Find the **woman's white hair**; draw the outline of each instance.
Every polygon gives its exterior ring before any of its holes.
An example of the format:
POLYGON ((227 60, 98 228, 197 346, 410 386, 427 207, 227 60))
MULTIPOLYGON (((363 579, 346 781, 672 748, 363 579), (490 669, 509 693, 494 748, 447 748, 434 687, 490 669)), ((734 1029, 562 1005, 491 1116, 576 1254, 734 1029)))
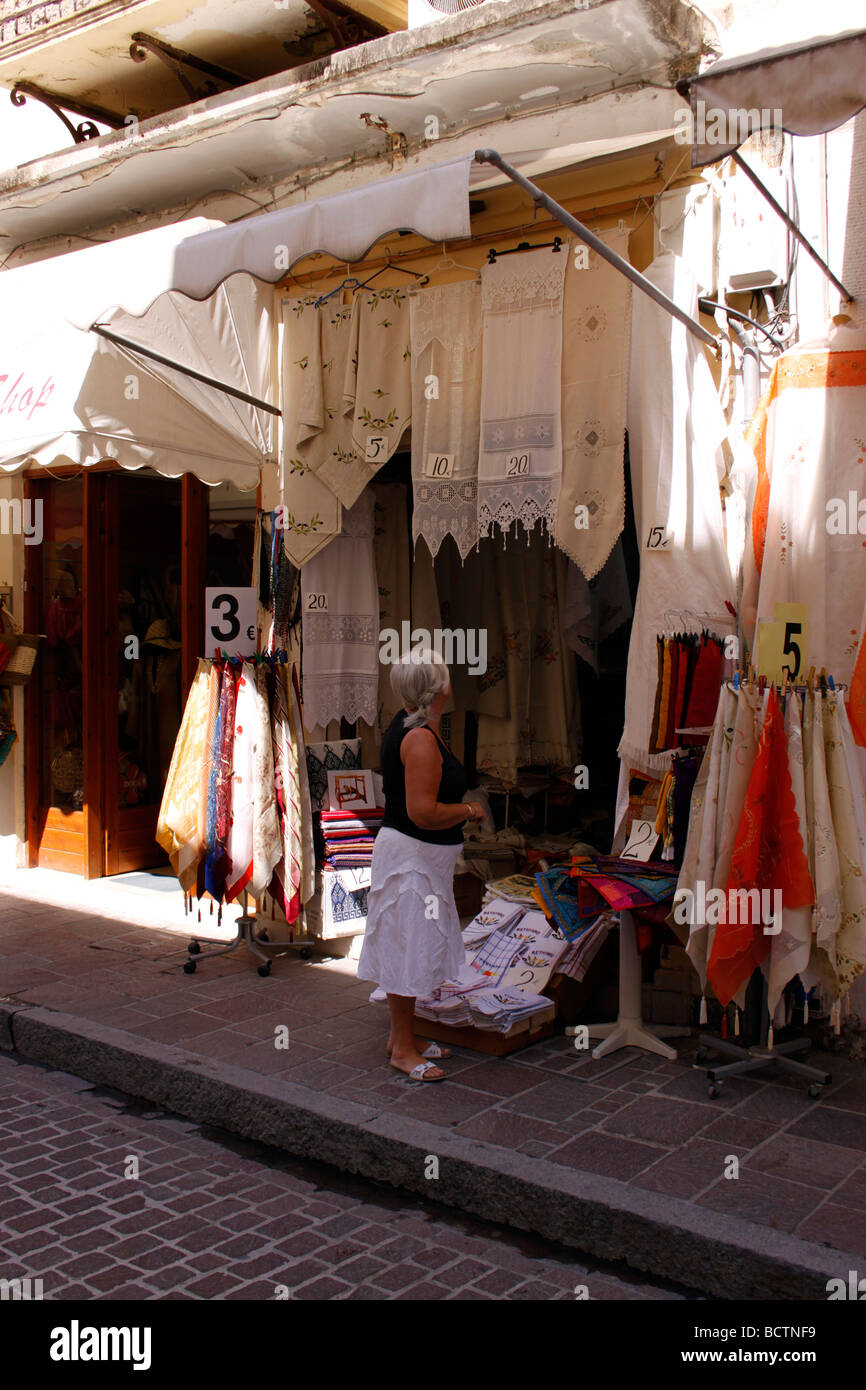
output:
POLYGON ((429 649, 414 649, 392 665, 390 678, 393 691, 404 705, 411 711, 404 722, 407 729, 428 723, 434 698, 449 684, 449 670, 439 654, 429 649))

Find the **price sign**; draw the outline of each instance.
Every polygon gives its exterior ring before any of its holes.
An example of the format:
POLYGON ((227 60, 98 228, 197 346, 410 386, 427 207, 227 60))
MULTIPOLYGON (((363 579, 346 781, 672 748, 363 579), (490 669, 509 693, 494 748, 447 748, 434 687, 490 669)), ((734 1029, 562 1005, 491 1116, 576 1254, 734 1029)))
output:
POLYGON ((205 657, 215 657, 217 648, 225 654, 248 656, 255 651, 257 639, 257 592, 255 588, 221 586, 205 588, 205 657))
POLYGON ((670 554, 672 549, 672 536, 666 527, 662 525, 656 525, 649 529, 645 543, 645 550, 657 553, 670 554))
POLYGON ((511 454, 506 457, 505 470, 506 477, 523 477, 528 476, 531 472, 531 453, 527 452, 519 454, 511 454))
POLYGON ((649 821, 635 819, 631 825, 628 840, 622 852, 620 857, 644 862, 648 861, 659 839, 659 834, 655 831, 653 823, 649 821))
POLYGON ((386 455, 386 437, 381 434, 370 434, 367 438, 365 446, 365 457, 367 461, 380 461, 384 463, 386 455))
POLYGON ((756 669, 759 675, 765 676, 771 683, 783 683, 789 679, 795 682, 802 679, 808 669, 807 656, 807 608, 806 604, 781 603, 774 605, 774 619, 759 622, 756 661, 756 669))
POLYGON ((327 592, 305 592, 303 602, 304 609, 309 612, 328 612, 328 596, 327 592))
POLYGON ((426 458, 425 467, 425 476, 433 478, 453 478, 455 459, 455 454, 441 454, 429 453, 426 458))

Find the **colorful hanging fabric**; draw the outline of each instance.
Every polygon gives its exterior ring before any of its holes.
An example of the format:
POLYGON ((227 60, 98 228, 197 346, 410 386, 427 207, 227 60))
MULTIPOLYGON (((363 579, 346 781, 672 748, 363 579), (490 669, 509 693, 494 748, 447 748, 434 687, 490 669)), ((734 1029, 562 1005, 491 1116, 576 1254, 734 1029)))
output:
POLYGON ((282 841, 282 856, 276 867, 272 889, 282 908, 287 921, 291 924, 297 919, 301 904, 300 892, 302 868, 301 800, 298 775, 299 753, 291 722, 285 667, 279 667, 274 671, 271 713, 271 730, 276 784, 279 790, 280 821, 282 841))
POLYGON ((196 883, 198 866, 204 847, 200 834, 200 810, 203 766, 207 765, 209 752, 207 741, 211 663, 200 658, 187 700, 173 752, 160 806, 155 837, 157 842, 169 856, 174 871, 185 893, 189 893, 196 883))
POLYGON ((215 899, 221 902, 230 865, 226 847, 230 827, 236 688, 236 678, 230 662, 225 661, 222 674, 218 716, 215 732, 215 746, 212 774, 209 789, 208 824, 208 848, 205 865, 205 889, 215 899))
POLYGON ((232 750, 231 804, 226 848, 229 864, 226 880, 226 899, 232 902, 249 884, 253 870, 254 747, 256 730, 256 690, 254 669, 249 662, 244 662, 237 680, 234 729, 232 750))
MULTIPOLYGON (((786 906, 782 914, 781 931, 770 935, 770 948, 764 968, 768 983, 768 1007, 771 1018, 775 1014, 786 986, 807 967, 811 952, 815 891, 811 903, 795 907, 786 906)), ((813 886, 806 800, 802 718, 803 707, 799 696, 792 691, 787 698, 784 719, 786 750, 799 836, 806 853, 813 886)))
POLYGON ((249 884, 249 891, 254 898, 264 895, 282 851, 282 847, 274 784, 274 756, 271 737, 268 695, 268 677, 265 662, 260 662, 255 669, 255 692, 256 704, 253 755, 253 804, 252 808, 253 846, 252 873, 249 884))
MULTIPOLYGON (((726 890, 731 904, 731 893, 744 890, 780 891, 783 909, 807 906, 814 901, 814 890, 805 847, 802 840, 789 767, 783 716, 774 690, 770 688, 764 722, 735 840, 726 890)), ((771 937, 764 929, 767 924, 750 900, 747 909, 735 915, 748 917, 746 922, 728 920, 718 925, 708 966, 708 977, 722 1005, 727 1005, 767 956, 771 937)))
POLYGON ((847 723, 844 705, 837 695, 828 695, 825 702, 824 719, 825 753, 829 795, 841 877, 841 917, 835 945, 835 971, 838 984, 836 994, 843 994, 866 967, 866 836, 863 831, 864 791, 857 761, 851 757, 853 743, 843 727, 847 723))

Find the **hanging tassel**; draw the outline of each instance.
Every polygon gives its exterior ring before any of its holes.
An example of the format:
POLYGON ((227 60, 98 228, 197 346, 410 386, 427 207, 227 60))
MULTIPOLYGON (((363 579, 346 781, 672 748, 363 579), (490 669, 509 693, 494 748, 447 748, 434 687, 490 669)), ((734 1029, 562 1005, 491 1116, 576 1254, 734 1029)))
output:
POLYGON ((722 1039, 726 1039, 728 1035, 728 1020, 727 1009, 725 1009, 722 1014, 721 1023, 721 1035, 722 1039))
POLYGON ((734 1016, 734 1037, 740 1037, 740 1028, 739 1009, 735 1005, 734 1016))
POLYGON ((774 1044, 774 1031, 773 1022, 769 1023, 767 1037, 767 1048, 772 1051, 774 1044))
POLYGON ((221 927, 222 919, 222 902, 220 902, 218 908, 217 918, 218 917, 217 925, 221 927))
POLYGON ((706 996, 702 995, 700 1000, 699 1017, 699 1025, 707 1025, 707 1007, 706 996))
POLYGON ((807 1025, 809 1021, 809 1004, 808 995, 804 998, 803 1015, 803 1026, 807 1025))
POLYGON ((198 912, 198 922, 200 925, 201 921, 201 905, 199 901, 198 912))

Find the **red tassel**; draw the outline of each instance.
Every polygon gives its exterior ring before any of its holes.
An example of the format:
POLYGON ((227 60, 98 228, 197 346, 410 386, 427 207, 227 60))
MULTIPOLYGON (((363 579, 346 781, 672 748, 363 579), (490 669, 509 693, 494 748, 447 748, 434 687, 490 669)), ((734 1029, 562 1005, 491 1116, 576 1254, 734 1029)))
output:
POLYGON ((728 1035, 727 1020, 727 1010, 725 1010, 722 1015, 721 1028, 721 1035, 722 1039, 726 1039, 728 1035))

